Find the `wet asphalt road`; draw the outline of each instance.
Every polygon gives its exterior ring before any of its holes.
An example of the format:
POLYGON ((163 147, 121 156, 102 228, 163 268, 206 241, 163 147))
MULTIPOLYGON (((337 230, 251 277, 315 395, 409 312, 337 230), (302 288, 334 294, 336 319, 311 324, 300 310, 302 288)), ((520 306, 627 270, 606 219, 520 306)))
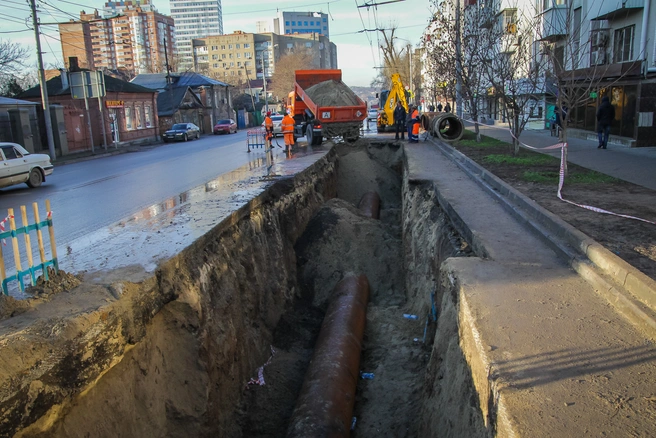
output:
POLYGON ((81 162, 57 166, 54 172, 41 187, 32 190, 23 184, 0 190, 0 214, 4 219, 8 208, 14 208, 17 226, 21 226, 20 206, 25 205, 32 222, 32 202, 38 202, 41 220, 45 219, 45 200, 50 199, 58 247, 63 246, 78 237, 118 221, 148 206, 181 193, 215 178, 219 175, 248 164, 256 154, 246 153, 246 132, 242 131, 232 135, 205 136, 195 141, 172 143, 133 153, 128 153, 81 162))

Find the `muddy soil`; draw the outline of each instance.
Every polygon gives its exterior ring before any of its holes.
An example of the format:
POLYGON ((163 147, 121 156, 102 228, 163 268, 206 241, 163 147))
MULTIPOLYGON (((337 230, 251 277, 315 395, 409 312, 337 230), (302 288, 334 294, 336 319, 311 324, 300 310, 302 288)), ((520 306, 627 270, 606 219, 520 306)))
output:
POLYGON ((328 80, 312 86, 306 89, 305 91, 315 104, 322 106, 355 106, 361 103, 356 94, 347 86, 341 82, 333 80, 328 80))
MULTIPOLYGON (((508 154, 508 147, 502 146, 480 148, 460 146, 454 145, 458 150, 518 190, 593 239, 650 277, 656 280, 656 225, 612 215, 598 213, 561 201, 557 196, 557 184, 530 182, 525 181, 521 176, 528 171, 558 173, 557 165, 511 165, 486 162, 485 157, 492 154, 508 154)), ((562 194, 564 198, 573 202, 593 206, 617 213, 652 220, 656 220, 656 191, 619 180, 594 184, 573 182, 576 175, 591 172, 586 169, 570 163, 562 194)), ((533 152, 521 150, 521 154, 533 154, 533 152)))
POLYGON ((413 320, 404 318, 406 299, 404 287, 403 257, 400 220, 401 198, 400 151, 397 145, 373 144, 361 139, 355 144, 339 146, 338 197, 325 203, 311 220, 295 247, 301 296, 294 308, 284 315, 275 332, 273 343, 276 354, 264 369, 265 386, 251 385, 246 391, 246 402, 241 408, 243 436, 254 437, 284 436, 295 402, 312 355, 312 349, 334 286, 350 271, 367 275, 371 289, 361 363, 361 372, 374 373, 373 380, 359 379, 356 397, 354 437, 400 437, 417 436, 417 421, 424 370, 428 360, 428 352, 423 348, 424 318, 413 320), (381 197, 381 221, 365 217, 355 207, 364 193, 375 189, 381 197))

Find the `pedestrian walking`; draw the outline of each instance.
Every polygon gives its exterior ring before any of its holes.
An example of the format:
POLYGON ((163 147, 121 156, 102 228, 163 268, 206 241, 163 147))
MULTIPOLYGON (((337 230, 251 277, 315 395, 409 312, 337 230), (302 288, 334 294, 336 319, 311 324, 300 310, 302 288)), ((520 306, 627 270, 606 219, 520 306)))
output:
POLYGON ((404 140, 405 127, 406 115, 406 111, 400 101, 397 101, 396 108, 394 109, 393 116, 395 128, 395 139, 398 140, 399 138, 399 132, 401 136, 400 139, 404 140))
POLYGON ((597 148, 606 149, 610 132, 611 125, 615 118, 615 107, 611 104, 608 96, 604 96, 600 105, 597 110, 596 116, 597 120, 597 127, 599 144, 597 148))
POLYGON ((285 148, 285 152, 290 153, 293 145, 294 145, 294 131, 295 121, 291 116, 288 111, 281 122, 281 129, 284 135, 285 148))
POLYGON ((429 112, 434 112, 435 110, 435 106, 431 104, 428 108, 429 112))
POLYGON ((447 102, 444 107, 444 112, 449 113, 451 112, 451 107, 449 103, 447 102))
POLYGON ((438 112, 442 112, 443 107, 441 103, 442 102, 438 102, 437 109, 438 112))

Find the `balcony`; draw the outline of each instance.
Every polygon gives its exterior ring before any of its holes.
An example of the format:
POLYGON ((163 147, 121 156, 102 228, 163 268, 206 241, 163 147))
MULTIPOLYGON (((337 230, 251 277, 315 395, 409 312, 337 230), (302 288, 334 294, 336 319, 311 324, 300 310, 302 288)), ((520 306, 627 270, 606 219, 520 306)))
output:
POLYGON ((644 8, 644 0, 615 0, 611 1, 598 2, 600 5, 594 4, 591 9, 592 20, 607 20, 622 19, 626 18, 629 14, 637 12, 644 8))
POLYGON ((541 27, 542 35, 540 39, 543 41, 552 42, 564 38, 567 34, 567 6, 558 6, 551 8, 544 11, 541 16, 541 27))

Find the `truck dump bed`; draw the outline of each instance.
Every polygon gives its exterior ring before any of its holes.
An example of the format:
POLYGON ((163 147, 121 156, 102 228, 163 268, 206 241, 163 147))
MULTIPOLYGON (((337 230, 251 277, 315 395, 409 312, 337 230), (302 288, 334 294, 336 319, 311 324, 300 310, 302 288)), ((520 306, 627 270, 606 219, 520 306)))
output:
POLYGON ((295 75, 295 92, 307 109, 313 113, 314 117, 322 123, 361 123, 366 116, 367 110, 366 104, 347 86, 341 81, 342 75, 341 70, 296 70, 295 75))

